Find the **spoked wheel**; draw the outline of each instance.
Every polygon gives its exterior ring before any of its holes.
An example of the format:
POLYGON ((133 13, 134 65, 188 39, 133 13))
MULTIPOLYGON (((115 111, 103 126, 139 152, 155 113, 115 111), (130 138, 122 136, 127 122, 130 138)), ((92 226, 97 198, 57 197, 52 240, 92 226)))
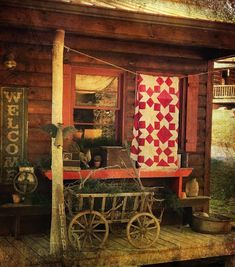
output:
POLYGON ((106 220, 102 214, 96 211, 83 211, 74 216, 72 220, 69 225, 68 233, 69 237, 69 240, 73 246, 75 248, 79 250, 89 250, 89 249, 102 247, 107 239, 109 232, 109 226, 106 220))
POLYGON ((158 238, 160 230, 160 225, 156 217, 150 213, 145 212, 147 213, 139 213, 133 216, 130 220, 127 225, 127 237, 130 244, 137 248, 147 248, 151 246, 158 238))

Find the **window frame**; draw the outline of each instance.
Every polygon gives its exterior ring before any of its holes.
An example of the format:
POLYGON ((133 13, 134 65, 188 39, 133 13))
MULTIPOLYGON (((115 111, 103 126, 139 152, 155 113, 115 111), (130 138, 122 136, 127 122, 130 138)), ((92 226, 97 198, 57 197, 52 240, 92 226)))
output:
POLYGON ((123 103, 124 99, 123 94, 124 96, 123 84, 124 86, 123 71, 105 68, 86 67, 80 66, 64 65, 64 78, 65 76, 64 85, 64 101, 63 105, 64 107, 63 114, 63 118, 64 124, 69 125, 102 125, 104 124, 86 123, 76 123, 74 120, 74 110, 77 109, 100 110, 115 110, 115 139, 118 144, 122 144, 123 140, 124 122, 123 123, 124 113, 124 105, 123 103), (92 75, 109 76, 118 77, 117 100, 117 108, 111 107, 102 107, 89 105, 89 106, 80 105, 76 105, 75 101, 76 99, 76 74, 92 75))

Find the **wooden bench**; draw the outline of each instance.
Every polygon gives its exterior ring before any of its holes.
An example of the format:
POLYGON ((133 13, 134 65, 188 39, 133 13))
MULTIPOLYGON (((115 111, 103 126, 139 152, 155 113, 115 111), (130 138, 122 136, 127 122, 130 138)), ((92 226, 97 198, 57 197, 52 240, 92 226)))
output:
MULTIPOLYGON (((105 169, 101 169, 93 170, 94 169, 75 171, 64 171, 63 176, 64 180, 71 180, 85 178, 91 173, 91 178, 96 179, 130 179, 136 177, 135 171, 131 168, 121 169, 115 168, 105 169)), ((140 178, 148 178, 152 179, 165 178, 174 179, 174 190, 179 198, 182 198, 182 191, 183 177, 187 177, 192 173, 192 168, 179 168, 177 169, 155 170, 142 170, 138 169, 140 178)), ((44 173, 48 179, 52 179, 52 173, 50 169, 44 173)))
POLYGON ((19 239, 20 234, 21 222, 21 218, 24 216, 31 216, 38 215, 36 216, 43 215, 48 215, 51 213, 51 209, 49 206, 41 205, 32 205, 20 203, 20 204, 7 203, 0 206, 0 217, 13 217, 14 221, 14 228, 13 226, 14 235, 15 239, 19 239))

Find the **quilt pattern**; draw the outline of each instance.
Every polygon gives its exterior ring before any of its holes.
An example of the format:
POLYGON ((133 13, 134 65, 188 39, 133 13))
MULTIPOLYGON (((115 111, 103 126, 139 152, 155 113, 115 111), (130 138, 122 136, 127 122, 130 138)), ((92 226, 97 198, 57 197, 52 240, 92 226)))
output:
POLYGON ((178 134, 179 112, 179 102, 178 77, 165 77, 140 74, 137 81, 137 87, 133 133, 134 135, 131 146, 131 156, 133 160, 137 161, 141 168, 156 169, 165 167, 166 168, 176 168, 178 163, 177 155, 178 145, 178 134))

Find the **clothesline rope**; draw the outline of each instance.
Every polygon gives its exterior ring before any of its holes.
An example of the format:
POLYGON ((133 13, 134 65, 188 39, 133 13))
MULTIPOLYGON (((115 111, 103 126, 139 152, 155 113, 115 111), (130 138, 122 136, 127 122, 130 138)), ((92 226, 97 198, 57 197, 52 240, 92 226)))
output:
POLYGON ((95 57, 82 52, 68 47, 66 46, 63 47, 66 48, 68 52, 70 51, 74 52, 78 54, 80 54, 84 56, 88 57, 92 59, 94 59, 103 63, 107 65, 109 65, 121 70, 131 73, 135 75, 139 74, 138 73, 127 69, 114 64, 101 59, 95 57))
MULTIPOLYGON (((130 73, 135 75, 136 76, 140 73, 136 72, 135 72, 131 70, 121 67, 117 65, 101 59, 90 55, 86 53, 80 51, 69 47, 65 45, 64 44, 64 48, 67 49, 67 53, 68 52, 72 51, 73 52, 90 58, 96 60, 105 64, 113 67, 130 73)), ((216 70, 215 69, 211 71, 204 72, 193 74, 191 74, 183 76, 179 76, 179 78, 186 78, 190 75, 195 76, 199 76, 214 73, 219 72, 225 70, 231 69, 235 69, 235 67, 230 67, 228 68, 223 68, 216 70)), ((175 75, 174 73, 173 75, 175 75)))

